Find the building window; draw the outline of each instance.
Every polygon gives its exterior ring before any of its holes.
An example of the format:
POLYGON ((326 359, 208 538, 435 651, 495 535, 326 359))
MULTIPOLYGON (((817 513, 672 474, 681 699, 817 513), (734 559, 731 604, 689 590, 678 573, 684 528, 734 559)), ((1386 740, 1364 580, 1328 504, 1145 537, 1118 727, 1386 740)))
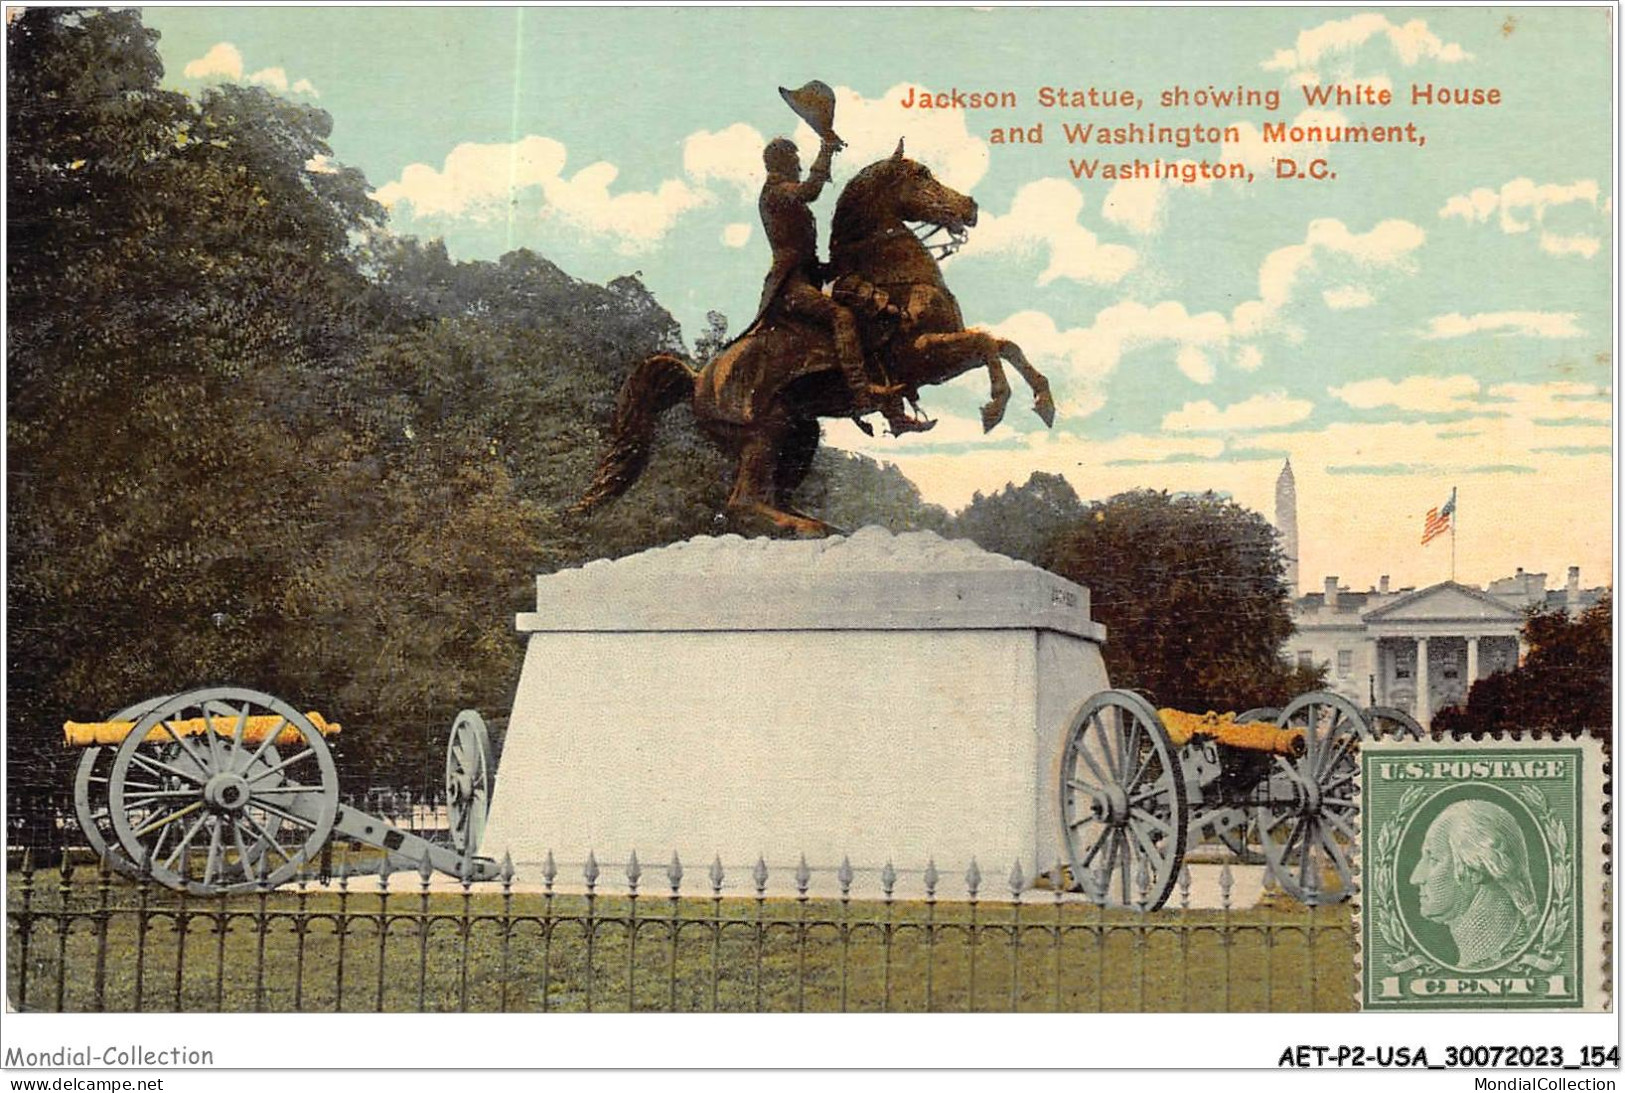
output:
POLYGON ((1300 650, 1297 654, 1297 661, 1299 668, 1314 669, 1314 660, 1312 651, 1304 650, 1300 650))
POLYGON ((1350 676, 1353 666, 1353 650, 1343 649, 1337 651, 1337 672, 1339 676, 1350 676))

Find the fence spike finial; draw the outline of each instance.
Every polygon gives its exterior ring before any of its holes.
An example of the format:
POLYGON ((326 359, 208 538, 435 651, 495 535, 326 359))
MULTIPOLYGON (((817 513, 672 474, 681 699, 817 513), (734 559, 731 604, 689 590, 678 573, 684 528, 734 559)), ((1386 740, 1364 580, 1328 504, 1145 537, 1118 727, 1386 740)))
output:
POLYGON ((595 885, 599 874, 599 867, 593 851, 590 849, 582 872, 589 889, 595 885))
POLYGON ((800 855, 798 864, 795 874, 795 881, 799 894, 804 896, 810 883, 811 872, 804 853, 800 855))
POLYGON ((1188 908, 1192 885, 1192 875, 1188 864, 1182 862, 1178 878, 1178 884, 1182 908, 1188 908))
POLYGON ((928 858, 928 863, 923 876, 927 898, 934 898, 936 887, 941 879, 933 858, 928 858))
POLYGON ((971 897, 975 897, 981 884, 982 876, 977 860, 973 857, 965 875, 965 880, 968 892, 971 897))
POLYGON ((1231 902, 1231 895, 1234 883, 1234 879, 1229 862, 1224 862, 1219 877, 1219 883, 1221 894, 1221 901, 1224 909, 1229 909, 1231 902))
POLYGON ((724 869, 720 859, 720 854, 716 854, 709 871, 709 878, 714 892, 720 892, 725 876, 724 869))
POLYGON ((881 871, 880 878, 884 897, 889 901, 892 897, 897 878, 897 874, 892 862, 889 858, 881 871))
POLYGON ((543 865, 542 874, 545 884, 550 887, 553 883, 557 875, 557 869, 553 853, 549 848, 546 854, 543 865))
POLYGON ((511 850, 505 850, 500 872, 501 879, 505 886, 510 885, 515 875, 515 870, 511 856, 511 850))
POLYGON ((678 853, 674 851, 666 872, 669 885, 674 895, 679 891, 684 872, 678 853))
POLYGON ((769 874, 767 865, 763 856, 759 854, 757 861, 753 867, 752 876, 758 895, 762 894, 765 889, 769 874))
POLYGON ((432 864, 427 846, 425 846, 418 868, 418 873, 422 884, 426 889, 434 873, 434 869, 432 864))
POLYGON ((1017 858, 1009 875, 1007 882, 1013 897, 1019 898, 1020 894, 1026 889, 1026 880, 1019 857, 1017 858))
POLYGON ((635 889, 642 875, 642 869, 635 849, 633 849, 625 871, 630 886, 635 889))
POLYGON ((837 879, 840 885, 842 898, 847 898, 855 875, 848 856, 843 855, 842 863, 837 872, 837 879))

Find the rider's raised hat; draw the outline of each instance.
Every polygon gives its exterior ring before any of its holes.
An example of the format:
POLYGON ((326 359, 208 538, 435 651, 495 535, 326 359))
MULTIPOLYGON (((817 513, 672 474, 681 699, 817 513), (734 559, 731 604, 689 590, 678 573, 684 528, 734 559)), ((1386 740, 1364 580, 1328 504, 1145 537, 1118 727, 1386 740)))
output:
POLYGON ((779 93, 794 112, 805 121, 820 137, 842 143, 833 130, 833 120, 835 108, 835 95, 831 88, 822 81, 812 80, 795 90, 779 87, 779 93))

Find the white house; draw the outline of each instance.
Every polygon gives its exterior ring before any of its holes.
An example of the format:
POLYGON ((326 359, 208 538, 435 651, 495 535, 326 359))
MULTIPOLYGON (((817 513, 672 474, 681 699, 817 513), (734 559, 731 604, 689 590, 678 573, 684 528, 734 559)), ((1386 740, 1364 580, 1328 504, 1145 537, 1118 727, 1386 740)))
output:
POLYGON ((1327 577, 1321 592, 1300 596, 1293 603, 1295 630, 1285 646, 1287 655, 1302 666, 1326 666, 1328 687, 1361 705, 1384 705, 1406 710, 1426 727, 1437 710, 1464 703, 1472 682, 1519 664, 1523 653, 1520 634, 1528 607, 1562 608, 1575 615, 1595 602, 1604 589, 1580 589, 1579 567, 1570 567, 1565 589, 1547 591, 1545 574, 1523 572, 1491 583, 1488 591, 1450 581, 1419 589, 1390 590, 1388 577, 1367 592, 1353 592, 1327 577))

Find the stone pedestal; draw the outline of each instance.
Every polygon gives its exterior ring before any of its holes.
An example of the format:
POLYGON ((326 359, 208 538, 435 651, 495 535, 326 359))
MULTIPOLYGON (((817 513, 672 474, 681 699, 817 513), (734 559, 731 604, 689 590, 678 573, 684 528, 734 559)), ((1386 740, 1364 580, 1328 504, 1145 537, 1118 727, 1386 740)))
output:
POLYGON ((774 894, 788 891, 802 854, 813 873, 814 894, 831 891, 843 857, 855 870, 854 896, 879 896, 878 872, 889 860, 899 874, 898 895, 919 895, 921 871, 934 859, 946 898, 962 894, 964 869, 977 858, 987 895, 1008 895, 1007 879, 1018 858, 1028 879, 1059 856, 1057 783, 1062 734, 1079 702, 1108 686, 1086 589, 1032 566, 926 533, 898 535, 869 527, 849 538, 807 542, 705 538, 537 579, 537 611, 517 617, 528 651, 504 744, 482 853, 512 856, 521 882, 535 882, 549 850, 558 864, 560 886, 578 887, 589 849, 600 863, 605 891, 624 890, 624 864, 636 849, 650 895, 666 892, 665 869, 675 851, 685 866, 684 893, 707 894, 713 858, 724 863, 726 892, 751 891, 750 869, 763 858, 774 894))

